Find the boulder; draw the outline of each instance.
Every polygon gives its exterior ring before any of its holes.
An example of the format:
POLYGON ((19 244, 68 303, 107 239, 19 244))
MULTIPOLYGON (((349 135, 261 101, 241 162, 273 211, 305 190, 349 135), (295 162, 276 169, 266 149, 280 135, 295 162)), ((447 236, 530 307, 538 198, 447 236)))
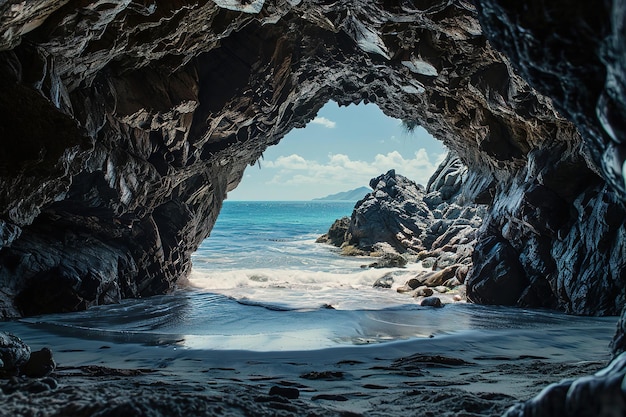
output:
POLYGON ((29 361, 31 354, 30 348, 21 339, 14 335, 9 333, 0 332, 0 377, 7 377, 17 375, 20 373, 20 369, 29 361))
POLYGON ((319 237, 316 241, 318 243, 327 243, 339 247, 345 242, 345 235, 348 229, 350 221, 350 218, 346 216, 336 220, 331 226, 327 233, 319 237))

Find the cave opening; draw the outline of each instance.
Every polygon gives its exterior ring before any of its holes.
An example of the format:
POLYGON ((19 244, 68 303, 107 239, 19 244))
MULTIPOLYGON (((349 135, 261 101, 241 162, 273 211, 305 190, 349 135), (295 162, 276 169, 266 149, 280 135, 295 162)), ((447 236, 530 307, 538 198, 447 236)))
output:
MULTIPOLYGON (((543 384, 597 370, 614 354, 613 367, 595 377, 561 383, 506 415, 536 415, 548 410, 605 410, 622 415, 626 318, 621 320, 610 351, 605 344, 614 332, 614 317, 623 309, 626 291, 624 249, 626 231, 623 175, 624 81, 623 3, 613 2, 573 7, 565 3, 487 1, 316 2, 257 0, 246 6, 235 0, 207 2, 103 2, 10 2, 0 5, 0 84, 7 93, 0 100, 2 139, 11 142, 0 156, 0 313, 4 318, 69 311, 2 323, 3 330, 18 332, 36 346, 53 344, 65 364, 54 377, 71 382, 68 408, 55 380, 11 380, 3 386, 5 408, 17 414, 32 405, 58 415, 75 410, 84 415, 150 414, 153 407, 187 415, 180 407, 221 415, 222 404, 249 415, 298 412, 307 407, 327 413, 398 414, 421 406, 463 412, 498 415, 515 401, 528 399, 543 384), (425 275, 408 267, 388 274, 373 266, 360 270, 361 289, 345 281, 344 267, 306 245, 291 245, 327 268, 285 293, 285 274, 299 274, 297 266, 280 273, 270 268, 216 277, 231 286, 229 294, 191 287, 177 290, 178 281, 191 272, 190 257, 211 230, 227 193, 235 188, 247 167, 294 127, 304 126, 331 96, 343 104, 369 101, 402 118, 426 126, 463 160, 445 159, 419 202, 405 198, 405 212, 432 215, 432 225, 412 220, 386 232, 392 247, 412 247, 410 255, 436 268, 425 275), (419 276, 431 283, 465 281, 474 304, 422 305, 429 292, 410 283, 419 276), (479 232, 467 227, 480 209, 455 203, 459 177, 465 177, 463 201, 488 205, 479 232), (406 304, 386 305, 387 292, 405 281, 406 304), (24 406, 22 392, 36 393, 24 406)), ((340 248, 358 262, 384 250, 371 239, 367 209, 378 203, 366 199, 354 219, 334 225, 340 248)), ((390 170, 374 180, 377 196, 402 196, 400 176, 390 170)), ((249 226, 247 232, 282 257, 286 239, 249 226)), ((4 346, 22 346, 3 332, 0 336, 1 369, 14 373, 4 346)), ((267 226, 278 213, 270 206, 255 207, 267 226)), ((255 253, 243 244, 227 263, 255 253)), ((223 238, 224 247, 244 243, 242 236, 223 238)), ((295 221, 311 209, 295 207, 295 221)))
POLYGON ((305 127, 293 129, 277 144, 267 148, 255 166, 247 168, 241 181, 236 188, 228 193, 227 200, 298 200, 302 201, 323 198, 338 193, 368 186, 370 179, 392 169, 416 182, 425 186, 438 165, 445 159, 446 148, 421 127, 407 128, 401 120, 387 116, 374 104, 354 104, 347 106, 340 106, 333 100, 324 105, 305 127))

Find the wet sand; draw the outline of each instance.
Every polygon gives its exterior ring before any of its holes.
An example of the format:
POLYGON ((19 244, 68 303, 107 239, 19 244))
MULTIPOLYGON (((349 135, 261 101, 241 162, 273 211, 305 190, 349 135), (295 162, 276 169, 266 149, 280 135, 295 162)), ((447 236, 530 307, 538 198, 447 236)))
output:
POLYGON ((101 335, 78 337, 66 335, 45 326, 20 323, 1 323, 0 330, 17 334, 35 350, 48 345, 53 350, 58 367, 52 377, 36 380, 11 380, 1 382, 6 395, 0 396, 0 415, 19 416, 231 416, 356 416, 418 415, 423 416, 498 416, 516 402, 532 397, 548 384, 567 378, 590 374, 602 368, 609 361, 608 343, 614 331, 613 319, 573 318, 569 324, 545 329, 492 329, 378 344, 302 351, 261 352, 255 351, 195 349, 185 347, 184 341, 150 339, 142 343, 126 342, 119 336, 114 340, 102 340, 101 335))

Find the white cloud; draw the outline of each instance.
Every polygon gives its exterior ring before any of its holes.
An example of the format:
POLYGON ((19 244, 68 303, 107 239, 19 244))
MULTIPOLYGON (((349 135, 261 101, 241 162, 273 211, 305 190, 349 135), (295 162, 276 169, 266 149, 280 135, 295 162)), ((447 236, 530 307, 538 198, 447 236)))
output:
POLYGON ((309 123, 321 125, 326 128, 332 129, 336 127, 336 122, 330 120, 324 117, 316 117, 309 123))
POLYGON ((406 176, 414 181, 425 185, 440 161, 444 158, 445 154, 429 156, 425 149, 418 149, 412 158, 405 158, 397 151, 376 155, 372 161, 353 160, 345 154, 328 154, 328 160, 322 163, 312 160, 307 160, 301 156, 296 154, 278 157, 275 161, 267 161, 263 167, 278 170, 269 183, 285 185, 294 185, 339 186, 338 189, 345 189, 369 184, 370 179, 386 172, 391 169, 395 169, 397 173, 406 176))

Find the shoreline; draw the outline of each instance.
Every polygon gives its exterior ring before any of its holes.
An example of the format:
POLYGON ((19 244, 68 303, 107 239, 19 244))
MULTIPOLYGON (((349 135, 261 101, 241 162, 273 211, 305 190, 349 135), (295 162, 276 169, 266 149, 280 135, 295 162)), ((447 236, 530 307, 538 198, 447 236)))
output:
POLYGON ((241 350, 190 349, 171 343, 150 345, 61 336, 44 328, 17 322, 3 322, 0 330, 16 333, 34 350, 46 346, 51 346, 59 368, 49 377, 37 380, 17 379, 2 381, 6 395, 0 397, 0 407, 11 415, 26 415, 34 410, 44 416, 64 415, 99 416, 127 415, 166 416, 211 415, 305 415, 370 416, 403 414, 449 416, 497 416, 517 402, 533 397, 546 385, 566 378, 587 375, 605 366, 610 359, 608 344, 614 330, 614 322, 599 318, 594 326, 572 320, 570 325, 548 328, 540 332, 535 329, 507 329, 460 332, 428 338, 396 341, 370 345, 337 347, 317 350, 260 352, 241 350), (286 398, 275 394, 277 389, 285 395, 297 392, 298 398, 286 398), (585 333, 583 341, 572 332, 585 333))

